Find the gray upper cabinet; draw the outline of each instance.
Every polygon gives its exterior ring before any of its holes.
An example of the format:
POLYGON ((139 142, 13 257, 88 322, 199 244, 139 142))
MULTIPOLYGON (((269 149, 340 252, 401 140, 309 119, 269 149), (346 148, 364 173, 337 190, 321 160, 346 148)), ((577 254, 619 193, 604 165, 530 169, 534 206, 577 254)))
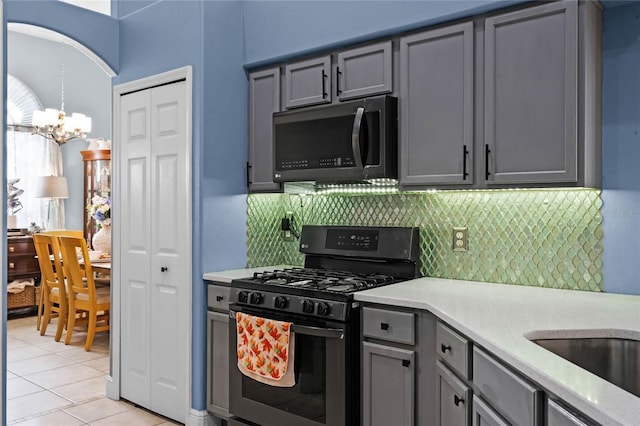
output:
POLYGON ((390 40, 385 42, 363 47, 340 52, 337 55, 336 80, 336 96, 340 101, 379 94, 391 93, 393 80, 392 69, 393 60, 392 55, 392 42, 390 40))
POLYGON ((474 56, 473 23, 469 22, 400 38, 400 184, 404 186, 411 185, 473 185, 473 156, 474 56))
POLYGON ((331 57, 329 55, 321 57, 285 65, 285 107, 288 109, 292 108, 331 102, 331 57))
POLYGON ((578 1, 560 1, 489 18, 485 22, 485 144, 484 148, 485 178, 487 184, 576 183, 578 178, 577 162, 578 156, 578 1))
POLYGON ((278 192, 281 188, 281 184, 273 182, 273 143, 272 114, 280 110, 280 67, 274 68, 249 74, 249 152, 247 168, 247 180, 249 192, 278 192))

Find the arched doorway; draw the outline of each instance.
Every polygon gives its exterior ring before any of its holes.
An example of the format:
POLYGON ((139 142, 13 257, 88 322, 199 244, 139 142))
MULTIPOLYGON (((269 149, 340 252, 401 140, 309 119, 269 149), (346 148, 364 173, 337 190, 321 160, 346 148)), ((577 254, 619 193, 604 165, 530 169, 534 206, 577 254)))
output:
MULTIPOLYGON (((6 73, 20 75, 20 80, 25 81, 41 100, 44 107, 60 109, 61 80, 60 53, 64 47, 65 67, 65 110, 69 113, 76 111, 85 113, 94 119, 92 133, 88 136, 111 138, 111 79, 116 73, 101 57, 79 42, 58 32, 27 24, 7 23, 7 39, 5 44, 7 51, 6 73), (92 80, 88 75, 100 76, 92 80), (101 96, 97 96, 96 91, 102 90, 101 96)), ((65 175, 68 179, 70 195, 67 206, 67 228, 81 229, 83 216, 83 170, 82 157, 78 151, 87 149, 87 141, 74 141, 61 146, 65 165, 65 175)), ((7 418, 6 390, 7 372, 7 305, 0 298, 0 310, 3 314, 3 331, 0 346, 3 367, 0 373, 0 423, 6 424, 7 418)), ((7 177, 6 160, 1 161, 3 174, 7 177)), ((34 336, 39 336, 34 326, 34 336)), ((6 187, 3 191, 6 198, 6 187)))

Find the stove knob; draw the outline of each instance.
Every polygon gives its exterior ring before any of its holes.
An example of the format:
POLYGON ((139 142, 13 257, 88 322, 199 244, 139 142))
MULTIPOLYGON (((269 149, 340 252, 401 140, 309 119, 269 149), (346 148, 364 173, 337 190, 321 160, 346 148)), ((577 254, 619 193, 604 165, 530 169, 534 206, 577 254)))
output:
POLYGON ((302 309, 304 313, 313 313, 315 305, 314 304, 311 300, 305 299, 302 303, 302 309))
POLYGON ((288 303, 288 301, 286 297, 284 296, 276 296, 274 300, 274 304, 276 308, 280 309, 284 309, 287 307, 288 303))
POLYGON ((264 298, 262 294, 257 292, 252 292, 249 296, 249 302, 252 304, 257 305, 262 304, 264 298))
POLYGON ((317 310, 318 314, 323 316, 327 316, 330 314, 331 310, 330 306, 328 303, 324 302, 319 302, 318 305, 317 310))
POLYGON ((240 291, 238 294, 238 301, 242 303, 247 303, 248 299, 248 294, 250 294, 246 291, 240 291))

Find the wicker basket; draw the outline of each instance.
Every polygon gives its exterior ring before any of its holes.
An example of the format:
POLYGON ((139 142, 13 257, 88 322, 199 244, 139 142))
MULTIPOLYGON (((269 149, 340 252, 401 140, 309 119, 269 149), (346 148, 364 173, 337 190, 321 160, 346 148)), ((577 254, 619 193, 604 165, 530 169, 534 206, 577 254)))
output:
POLYGON ((36 307, 38 304, 41 288, 38 286, 26 285, 23 292, 17 293, 7 293, 7 309, 11 309, 27 307, 36 307))

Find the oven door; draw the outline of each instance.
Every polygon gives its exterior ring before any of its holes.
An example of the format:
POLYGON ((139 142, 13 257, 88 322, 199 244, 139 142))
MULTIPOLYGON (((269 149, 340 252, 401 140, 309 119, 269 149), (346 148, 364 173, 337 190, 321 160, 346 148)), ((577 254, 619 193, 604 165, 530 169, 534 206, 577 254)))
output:
POLYGON ((330 425, 335 426, 348 426, 359 423, 359 387, 356 381, 359 368, 357 352, 351 357, 353 333, 348 324, 305 318, 232 304, 230 308, 229 335, 230 344, 229 375, 230 380, 229 391, 230 413, 234 416, 265 426, 281 426, 285 425, 308 426, 330 425), (261 383, 250 378, 241 373, 237 366, 237 337, 235 312, 241 312, 269 319, 293 322, 292 330, 295 334, 295 354, 294 358, 295 386, 288 388, 276 387, 261 383))

